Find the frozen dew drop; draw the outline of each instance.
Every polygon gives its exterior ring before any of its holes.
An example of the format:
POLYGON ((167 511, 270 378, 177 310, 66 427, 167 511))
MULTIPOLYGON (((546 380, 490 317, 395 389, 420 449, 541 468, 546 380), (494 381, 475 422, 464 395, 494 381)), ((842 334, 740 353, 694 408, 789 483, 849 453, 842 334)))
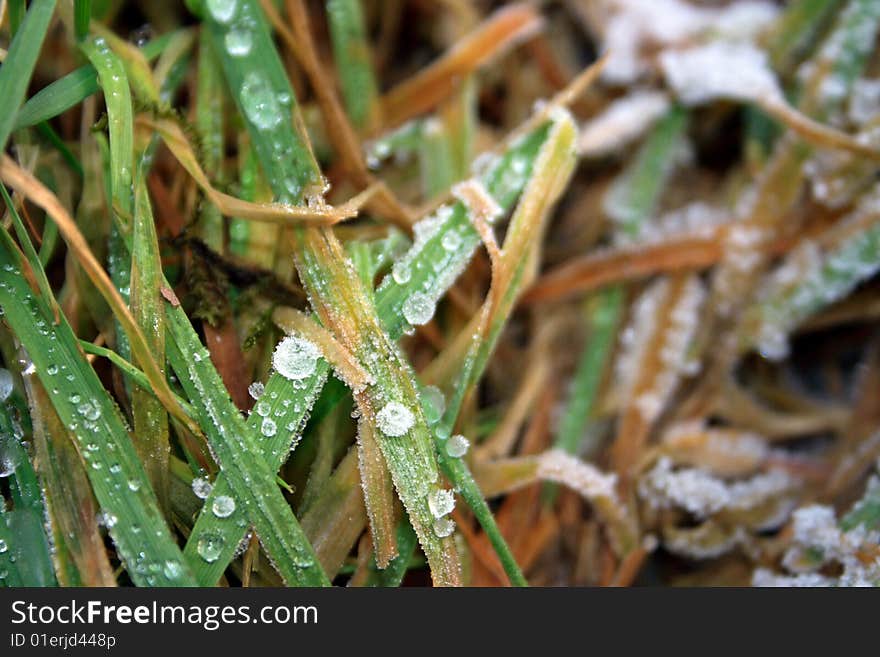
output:
POLYGON ((120 464, 118 463, 114 463, 109 467, 109 471, 114 474, 118 474, 121 470, 122 468, 120 464))
POLYGON ((141 486, 140 480, 132 479, 128 481, 128 487, 130 491, 135 492, 139 490, 141 486))
POLYGON ((217 533, 209 532, 205 532, 199 538, 197 544, 197 551, 203 560, 211 564, 218 559, 222 551, 224 540, 223 536, 217 533))
POLYGON ((426 294, 416 292, 406 299, 402 308, 404 316, 411 325, 416 326, 425 324, 432 318, 435 309, 435 305, 432 299, 426 294))
POLYGON ((212 506, 212 511, 217 518, 227 518, 235 511, 236 505, 234 499, 225 495, 219 495, 214 500, 212 506))
POLYGON ((454 496, 451 490, 443 489, 436 489, 428 494, 427 500, 430 512, 434 517, 439 519, 451 513, 454 508, 455 504, 454 496))
POLYGON ((275 435, 277 431, 277 426, 275 421, 269 418, 264 418, 261 424, 261 434, 265 437, 271 437, 275 435))
POLYGON ((450 457, 457 458, 464 456, 468 450, 469 446, 469 440, 460 434, 456 434, 449 438, 446 445, 446 449, 447 453, 450 457))
POLYGON ((395 401, 387 403, 377 414, 376 417, 377 426, 384 434, 395 437, 403 436, 407 433, 414 423, 414 417, 412 412, 404 405, 395 401))
POLYGON ((224 44, 227 51, 231 56, 238 57, 244 57, 251 51, 252 45, 252 38, 251 33, 243 30, 234 30, 227 33, 224 39, 224 44))
POLYGON ((282 122, 282 112, 274 91, 269 82, 262 74, 256 71, 251 71, 245 77, 240 94, 242 107, 250 120, 259 130, 267 130, 275 127, 282 122))
POLYGON ((77 411, 87 420, 92 421, 99 419, 101 415, 101 411, 97 404, 91 401, 87 401, 77 407, 77 411))
POLYGON ((266 402, 258 402, 254 408, 255 412, 261 417, 265 417, 269 415, 271 409, 270 405, 266 402))
POLYGON ((210 495, 213 485, 204 477, 199 477, 192 480, 192 487, 193 493, 200 499, 205 499, 210 495))
POLYGON ((237 7, 237 0, 207 0, 206 5, 212 17, 218 22, 224 24, 228 24, 235 15, 237 7))
POLYGON ((453 532, 455 528, 455 522, 449 517, 444 515, 444 517, 436 519, 433 524, 433 529, 436 536, 440 538, 444 538, 450 536, 453 532))
POLYGON ((248 392, 252 399, 256 400, 263 394, 265 387, 263 383, 258 381, 255 381, 250 384, 248 388, 248 392))
POLYGON ((315 372, 320 351, 316 345, 305 339, 293 336, 288 336, 279 342, 273 354, 272 362, 276 371, 286 378, 293 380, 299 380, 307 378, 315 372))
POLYGON ((0 554, 7 552, 8 548, 8 546, 5 540, 1 539, 0 540, 0 554))

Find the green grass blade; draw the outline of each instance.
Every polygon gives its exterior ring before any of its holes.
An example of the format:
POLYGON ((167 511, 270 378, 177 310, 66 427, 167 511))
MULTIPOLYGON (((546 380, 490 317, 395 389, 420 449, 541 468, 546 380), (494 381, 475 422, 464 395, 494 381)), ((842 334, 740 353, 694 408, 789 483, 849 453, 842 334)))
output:
POLYGON ((556 446, 572 454, 578 453, 581 447, 583 434, 592 413, 609 357, 613 350, 615 339, 622 315, 625 297, 623 289, 619 287, 612 287, 590 298, 585 305, 585 313, 587 322, 586 343, 579 360, 573 380, 570 394, 560 424, 560 429, 556 439, 556 446))
POLYGON ((675 163, 676 149, 680 147, 687 123, 687 112, 681 108, 674 108, 657 122, 633 161, 616 181, 606 197, 605 204, 606 213, 615 221, 618 235, 625 239, 637 240, 645 219, 653 213, 662 191, 675 163))
MULTIPOLYGON (((149 347, 157 354, 165 354, 165 320, 164 303, 159 291, 163 283, 163 279, 158 240, 151 206, 142 169, 136 183, 134 210, 131 268, 131 307, 132 313, 144 333, 149 347)), ((167 413, 159 400, 153 395, 151 390, 136 386, 131 388, 131 399, 136 447, 158 498, 161 508, 168 510, 169 425, 167 413)), ((160 367, 164 373, 164 359, 160 359, 160 367)))
POLYGON ((377 123, 379 109, 378 96, 378 86, 373 72, 370 49, 367 39, 366 28, 360 0, 328 0, 326 4, 327 15, 336 66, 341 84, 343 97, 348 114, 355 127, 360 131, 368 130, 377 123))
MULTIPOLYGON (((275 474, 258 449, 258 438, 232 403, 219 375, 211 363, 208 353, 198 340, 186 316, 181 312, 168 312, 167 319, 170 339, 167 350, 170 361, 184 389, 191 400, 234 497, 221 501, 227 511, 217 511, 215 497, 201 515, 213 514, 226 523, 237 526, 238 533, 244 533, 252 522, 262 544, 276 568, 289 585, 317 586, 329 584, 307 540, 275 481, 275 474), (230 506, 244 510, 246 514, 226 513, 230 506)), ((202 584, 207 580, 202 570, 210 570, 224 548, 228 550, 224 534, 202 532, 192 534, 185 549, 185 554, 202 584)))
POLYGON ((74 0, 74 21, 75 35, 78 40, 83 40, 88 34, 91 17, 91 0, 74 0))
POLYGON ((12 508, 0 514, 0 522, 4 527, 5 550, 0 550, 0 568, 17 570, 21 585, 33 587, 55 586, 56 582, 53 564, 51 560, 48 540, 43 522, 46 515, 40 484, 23 443, 23 435, 21 429, 13 419, 9 405, 1 404, 0 409, 0 462, 5 470, 9 486, 12 508))
POLYGON ((16 114, 23 103, 32 74, 56 4, 55 0, 34 0, 20 27, 16 32, 0 71, 0 150, 5 151, 7 141, 14 126, 16 114))
POLYGON ((140 586, 193 585, 194 580, 184 563, 181 553, 164 522, 154 494, 134 449, 123 418, 78 347, 77 341, 67 321, 61 315, 57 321, 47 301, 34 295, 22 273, 25 266, 7 233, 3 231, 0 241, 0 302, 4 309, 6 320, 31 357, 37 374, 64 425, 75 435, 83 459, 88 463, 87 472, 120 557, 133 581, 140 586))

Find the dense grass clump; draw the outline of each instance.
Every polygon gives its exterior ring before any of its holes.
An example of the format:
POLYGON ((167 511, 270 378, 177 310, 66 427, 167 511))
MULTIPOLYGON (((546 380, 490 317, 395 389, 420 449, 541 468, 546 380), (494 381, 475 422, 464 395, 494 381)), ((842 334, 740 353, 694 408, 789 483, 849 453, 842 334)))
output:
POLYGON ((569 2, 217 0, 162 2, 9 0, 0 16, 0 175, 4 209, 0 243, 0 583, 10 586, 628 585, 633 584, 877 585, 880 581, 880 349, 875 275, 880 268, 880 59, 876 56, 880 4, 874 0, 776 3, 615 0, 569 2))

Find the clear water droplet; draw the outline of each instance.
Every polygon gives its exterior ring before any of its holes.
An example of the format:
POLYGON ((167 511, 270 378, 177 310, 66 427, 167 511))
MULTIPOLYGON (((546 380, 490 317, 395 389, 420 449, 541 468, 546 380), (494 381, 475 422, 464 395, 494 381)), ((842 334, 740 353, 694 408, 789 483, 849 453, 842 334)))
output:
POLYGON ((250 71, 245 77, 241 90, 241 103, 246 115, 259 130, 267 130, 275 127, 281 123, 283 115, 277 98, 273 89, 267 79, 260 72, 250 71))
POLYGON ((205 532, 199 538, 197 544, 197 552, 205 562, 212 563, 218 559, 223 548, 224 540, 223 536, 217 533, 211 532, 205 532))
POLYGON ((183 573, 183 568, 180 562, 175 560, 167 560, 164 565, 163 570, 164 575, 169 579, 178 579, 183 573))
POLYGON ((13 390, 13 381, 11 373, 7 369, 0 368, 0 401, 4 401, 9 398, 13 390))
POLYGON ((206 5, 212 17, 218 22, 224 24, 228 24, 233 18, 237 9, 237 0, 207 0, 206 5))
POLYGON ((277 426, 274 420, 270 418, 264 418, 261 424, 261 429, 260 427, 261 434, 265 437, 271 437, 275 435, 277 431, 277 426))
POLYGON ((426 421, 430 424, 436 424, 442 417, 445 411, 446 401, 443 393, 437 386, 429 385, 422 388, 421 393, 423 410, 425 414, 426 421))
POLYGON ((224 42, 225 48, 230 55, 236 57, 242 57, 247 55, 252 49, 252 36, 250 32, 243 30, 232 30, 225 35, 224 42))
POLYGON ((399 262, 392 267, 392 277, 394 281, 400 285, 406 284, 411 278, 411 268, 406 264, 399 262))
POLYGON ((235 511, 236 505, 234 498, 224 495, 219 495, 214 500, 212 506, 212 511, 217 518, 227 518, 235 511))

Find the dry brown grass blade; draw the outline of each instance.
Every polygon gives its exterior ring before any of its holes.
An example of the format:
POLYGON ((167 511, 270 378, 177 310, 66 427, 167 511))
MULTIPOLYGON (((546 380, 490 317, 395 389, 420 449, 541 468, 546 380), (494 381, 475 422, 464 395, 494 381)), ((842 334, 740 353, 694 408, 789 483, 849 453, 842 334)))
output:
POLYGON ((236 406, 240 409, 245 410, 249 408, 252 402, 247 390, 250 378, 246 370, 245 361, 234 322, 231 316, 225 316, 218 325, 214 326, 208 322, 203 322, 203 329, 205 336, 205 342, 212 361, 220 374, 224 384, 236 406))
POLYGON ((524 293, 520 300, 522 304, 556 301, 597 289, 615 283, 637 280, 661 273, 672 273, 692 269, 703 269, 713 266, 721 259, 723 252, 718 236, 702 237, 687 236, 652 245, 598 251, 573 260, 544 274, 524 293))
POLYGON ((880 160, 880 151, 868 144, 862 142, 857 138, 814 120, 790 105, 780 100, 770 99, 759 103, 760 107, 777 119, 807 142, 819 147, 845 150, 875 161, 880 160))
POLYGON ((703 290, 698 277, 693 274, 681 274, 657 282, 642 295, 641 302, 652 296, 650 325, 642 325, 645 321, 637 307, 633 313, 632 328, 641 339, 640 344, 632 346, 629 355, 633 359, 625 364, 628 371, 622 373, 632 379, 624 384, 627 388, 616 435, 611 451, 611 462, 620 479, 621 490, 628 491, 634 475, 634 470, 646 445, 653 424, 659 417, 678 383, 681 373, 681 361, 687 358, 686 350, 702 304, 703 290))
POLYGON ((392 128, 415 116, 427 112, 451 94, 465 77, 501 53, 535 33, 542 25, 542 18, 531 3, 516 3, 497 11, 438 60, 409 79, 391 90, 382 99, 382 111, 386 128, 392 128))
POLYGON ((137 125, 153 129, 159 134, 170 151, 198 185, 213 204, 225 215, 239 218, 290 226, 296 225, 329 226, 356 216, 361 208, 377 193, 377 187, 368 188, 341 205, 335 206, 318 203, 313 206, 297 206, 280 203, 255 203, 246 201, 221 192, 213 187, 200 165, 188 140, 178 125, 172 121, 165 119, 153 119, 141 116, 137 120, 137 125))
POLYGON ((133 354, 152 385, 154 393, 169 413, 196 435, 202 434, 198 424, 190 418, 178 403, 152 353, 143 334, 125 302, 103 268, 95 257, 76 223, 55 195, 31 174, 21 168, 6 154, 0 160, 0 176, 8 184, 45 211, 53 219, 69 248, 83 269, 110 307, 129 339, 133 354))
POLYGON ((518 489, 528 485, 544 481, 560 484, 571 488, 592 504, 607 526, 614 543, 615 549, 619 554, 626 554, 636 546, 636 535, 633 518, 621 503, 616 492, 616 476, 604 474, 591 464, 582 461, 560 450, 553 449, 540 454, 495 460, 490 462, 474 463, 474 475, 486 497, 492 497, 518 489))

